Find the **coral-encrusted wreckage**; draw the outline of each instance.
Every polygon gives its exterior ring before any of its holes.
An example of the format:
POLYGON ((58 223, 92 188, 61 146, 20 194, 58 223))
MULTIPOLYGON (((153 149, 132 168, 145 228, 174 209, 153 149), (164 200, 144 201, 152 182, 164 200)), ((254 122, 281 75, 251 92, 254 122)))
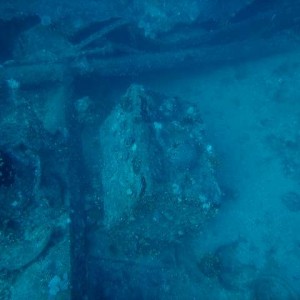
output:
MULTIPOLYGON (((98 249, 101 253, 91 257, 98 260, 98 268, 109 268, 116 261, 136 258, 137 262, 153 256, 157 265, 168 247, 179 243, 202 229, 205 222, 214 216, 220 204, 221 194, 215 175, 213 162, 214 156, 211 147, 206 141, 204 126, 196 106, 182 101, 175 97, 169 97, 148 91, 142 86, 132 85, 103 121, 97 114, 90 116, 90 99, 85 97, 75 101, 70 122, 74 128, 63 129, 68 114, 62 117, 61 106, 52 107, 50 121, 44 109, 33 103, 25 102, 26 94, 20 89, 1 119, 1 195, 1 224, 0 265, 2 272, 1 291, 14 299, 19 299, 28 285, 38 285, 34 292, 39 300, 45 292, 52 296, 68 297, 70 273, 76 267, 70 263, 71 251, 89 251, 78 238, 85 240, 80 234, 90 225, 94 228, 88 235, 95 244, 105 241, 98 249), (70 229, 75 237, 70 241, 70 229), (94 148, 87 147, 93 140, 94 148), (90 132, 88 137, 84 134, 86 130, 90 132), (81 224, 84 219, 88 224, 81 224)), ((27 290, 27 294, 31 297, 32 290, 27 290)), ((66 96, 62 93, 60 101, 66 96)), ((61 95, 57 90, 55 96, 61 95)), ((107 278, 115 276, 111 273, 107 278)))
MULTIPOLYGON (((148 91, 142 86, 132 85, 101 126, 99 134, 100 144, 100 177, 103 206, 103 228, 107 242, 97 246, 101 258, 110 261, 118 260, 125 265, 119 268, 119 273, 128 268, 127 263, 135 263, 131 266, 134 276, 118 286, 114 282, 120 276, 115 273, 115 265, 111 270, 106 262, 99 268, 105 271, 106 276, 101 290, 109 295, 117 289, 116 295, 121 296, 127 288, 127 284, 134 289, 139 288, 139 279, 147 267, 142 267, 145 263, 151 268, 158 268, 163 257, 170 255, 169 251, 186 242, 188 238, 201 231, 208 220, 215 216, 221 202, 221 193, 215 175, 213 160, 214 156, 206 139, 204 125, 196 107, 173 97, 168 97, 148 91)), ((169 271, 180 277, 180 272, 172 267, 169 271)), ((177 280, 171 283, 171 274, 167 274, 166 279, 172 286, 177 280)), ((152 269, 146 276, 156 276, 152 269)), ((166 276, 159 271, 159 276, 166 276)), ((161 290, 161 297, 165 293, 161 290)))
POLYGON ((142 75, 225 63, 287 50, 293 42, 291 31, 279 45, 274 38, 277 33, 285 37, 286 29, 298 28, 297 1, 290 0, 294 10, 282 0, 278 12, 267 2, 259 12, 256 0, 230 1, 230 5, 219 0, 207 1, 93 1, 54 1, 0 1, 0 272, 0 300, 85 299, 192 299, 188 292, 198 277, 192 274, 197 263, 192 254, 183 262, 181 253, 188 253, 191 240, 217 212, 222 203, 222 194, 216 176, 216 155, 205 130, 198 107, 182 99, 149 91, 146 84, 138 85, 133 83, 142 81, 142 75), (271 24, 265 17, 275 15, 271 24))
POLYGON ((139 235, 145 238, 170 241, 199 229, 206 216, 213 214, 220 202, 221 193, 215 179, 215 172, 211 162, 213 154, 209 152, 204 133, 204 126, 196 107, 187 103, 182 103, 176 98, 159 96, 145 91, 143 87, 134 85, 130 87, 125 96, 105 121, 100 131, 102 162, 101 168, 104 211, 104 225, 109 228, 122 224, 123 229, 130 225, 131 235, 139 235))

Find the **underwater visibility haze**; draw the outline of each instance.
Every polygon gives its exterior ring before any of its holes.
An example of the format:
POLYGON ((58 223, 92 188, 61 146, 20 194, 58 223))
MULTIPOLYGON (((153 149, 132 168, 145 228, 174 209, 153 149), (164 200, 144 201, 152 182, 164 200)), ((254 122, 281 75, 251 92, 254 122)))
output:
POLYGON ((233 300, 300 300, 300 14, 300 0, 148 0, 73 0, 1 0, 0 5, 0 300, 233 300))

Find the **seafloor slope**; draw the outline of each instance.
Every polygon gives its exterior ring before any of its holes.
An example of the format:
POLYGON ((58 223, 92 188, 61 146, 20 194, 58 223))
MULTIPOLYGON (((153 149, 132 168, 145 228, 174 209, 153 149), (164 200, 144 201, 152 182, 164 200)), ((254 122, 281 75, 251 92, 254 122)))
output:
POLYGON ((152 81, 152 87, 180 95, 197 104, 201 109, 212 142, 218 155, 216 161, 219 179, 225 195, 224 204, 217 217, 195 242, 193 250, 200 261, 206 258, 219 257, 221 248, 228 244, 230 254, 225 256, 225 267, 217 263, 210 268, 202 270, 201 282, 198 286, 202 294, 211 299, 245 299, 245 296, 253 287, 256 299, 299 299, 300 273, 299 264, 300 192, 299 161, 300 153, 299 142, 300 124, 299 81, 299 53, 276 56, 256 61, 246 62, 200 73, 189 74, 181 73, 166 80, 152 81), (258 280, 253 284, 248 285, 254 277, 258 280))

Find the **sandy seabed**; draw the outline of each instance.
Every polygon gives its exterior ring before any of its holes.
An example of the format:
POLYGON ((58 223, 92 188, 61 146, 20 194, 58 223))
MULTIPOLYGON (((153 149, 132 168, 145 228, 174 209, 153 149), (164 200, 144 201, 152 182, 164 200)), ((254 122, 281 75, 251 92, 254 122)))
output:
POLYGON ((224 194, 224 201, 217 216, 193 242, 193 252, 200 258, 223 247, 228 247, 228 265, 217 271, 225 274, 197 280, 197 288, 201 299, 247 299, 248 290, 252 289, 250 299, 298 299, 300 292, 300 172, 300 72, 299 53, 295 52, 263 59, 194 72, 183 72, 161 78, 147 79, 145 83, 152 88, 167 94, 179 96, 183 99, 195 103, 200 107, 203 119, 207 127, 208 139, 214 147, 216 158, 217 175, 224 194))

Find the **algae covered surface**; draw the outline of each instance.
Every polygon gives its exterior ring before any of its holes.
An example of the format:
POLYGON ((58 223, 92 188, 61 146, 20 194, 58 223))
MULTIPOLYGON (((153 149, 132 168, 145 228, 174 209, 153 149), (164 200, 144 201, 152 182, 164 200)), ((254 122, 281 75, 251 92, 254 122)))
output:
POLYGON ((296 0, 277 1, 235 0, 228 3, 218 0, 206 1, 84 1, 2 1, 0 7, 0 300, 45 299, 96 299, 277 299, 300 299, 300 103, 299 20, 300 6, 296 0))

